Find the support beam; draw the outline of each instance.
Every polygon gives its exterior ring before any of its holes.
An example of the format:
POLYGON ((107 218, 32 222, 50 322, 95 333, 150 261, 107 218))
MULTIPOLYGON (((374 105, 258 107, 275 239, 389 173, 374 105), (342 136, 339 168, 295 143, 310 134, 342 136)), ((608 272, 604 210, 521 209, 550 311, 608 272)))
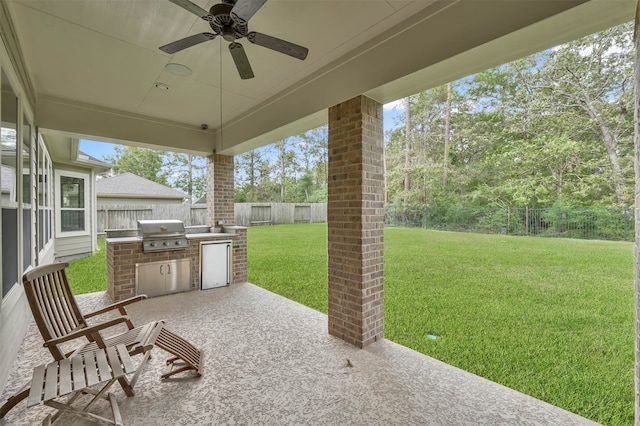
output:
POLYGON ((361 348, 383 338, 383 195, 384 191, 383 170, 383 111, 382 104, 364 96, 358 96, 329 109, 329 162, 328 205, 327 209, 328 221, 329 288, 328 321, 329 333, 361 348))

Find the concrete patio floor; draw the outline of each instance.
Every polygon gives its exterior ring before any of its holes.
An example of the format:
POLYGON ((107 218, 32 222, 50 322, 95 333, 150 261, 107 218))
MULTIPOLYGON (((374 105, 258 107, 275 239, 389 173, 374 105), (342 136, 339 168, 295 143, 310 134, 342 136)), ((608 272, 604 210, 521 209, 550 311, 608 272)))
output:
MULTIPOLYGON (((136 395, 128 399, 116 383, 111 389, 117 396, 125 425, 453 425, 591 425, 595 423, 546 403, 453 367, 386 340, 378 342, 362 350, 328 335, 325 315, 250 284, 239 284, 228 287, 153 298, 130 306, 129 312, 136 325, 155 319, 166 319, 166 327, 206 351, 205 376, 197 379, 188 374, 176 379, 160 380, 168 354, 158 349, 135 387, 136 395)), ((33 366, 51 361, 50 353, 42 347, 42 339, 32 323, 0 400, 3 402, 30 378, 33 366)), ((24 400, 0 421, 0 425, 38 425, 52 409, 41 405, 27 409, 24 400)), ((78 296, 79 303, 87 313, 110 302, 105 292, 78 296)), ((107 403, 98 403, 92 411, 108 416, 107 403)), ((85 424, 63 417, 56 424, 85 424)))

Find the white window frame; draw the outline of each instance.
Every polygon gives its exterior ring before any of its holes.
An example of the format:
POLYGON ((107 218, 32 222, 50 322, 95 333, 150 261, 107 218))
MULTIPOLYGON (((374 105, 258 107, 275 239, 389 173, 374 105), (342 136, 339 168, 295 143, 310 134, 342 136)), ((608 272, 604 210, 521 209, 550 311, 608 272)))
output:
POLYGON ((90 234, 91 228, 89 220, 90 218, 89 214, 90 204, 89 194, 90 178, 89 174, 60 170, 59 170, 55 174, 55 187, 54 191, 55 195, 55 207, 56 237, 66 237, 85 236, 90 234), (69 209, 65 208, 64 210, 76 211, 80 210, 84 210, 84 223, 85 229, 81 231, 62 231, 61 222, 63 208, 62 208, 60 199, 61 193, 61 177, 67 177, 84 179, 84 206, 82 209, 78 208, 69 209))
POLYGON ((36 203, 38 211, 36 219, 37 224, 36 231, 37 235, 36 247, 39 247, 38 256, 38 264, 43 263, 47 257, 46 255, 53 246, 54 237, 50 224, 54 216, 53 211, 53 187, 54 183, 52 162, 49 154, 41 135, 38 135, 38 149, 36 154, 38 158, 37 172, 35 176, 36 188, 36 203), (39 240, 41 230, 44 244, 41 248, 39 240), (42 216, 43 220, 42 226, 40 226, 40 211, 45 212, 42 216), (40 194, 39 187, 42 183, 42 200, 40 194), (47 177, 47 179, 40 182, 40 176, 47 177))

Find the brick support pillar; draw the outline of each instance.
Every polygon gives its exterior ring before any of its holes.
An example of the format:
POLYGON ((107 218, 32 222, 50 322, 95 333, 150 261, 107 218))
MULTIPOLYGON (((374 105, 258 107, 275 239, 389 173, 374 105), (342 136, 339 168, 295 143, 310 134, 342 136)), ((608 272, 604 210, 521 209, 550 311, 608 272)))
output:
POLYGON ((225 226, 231 226, 235 224, 234 207, 234 157, 215 154, 207 157, 207 226, 219 226, 219 222, 223 221, 225 226))
POLYGON ((232 233, 237 235, 233 240, 233 283, 247 282, 247 228, 235 226, 234 201, 234 157, 215 154, 207 157, 207 224, 212 227, 222 227, 224 232, 232 233), (219 221, 225 222, 222 226, 219 221))
POLYGON ((383 105, 364 96, 359 96, 329 109, 329 135, 328 208, 328 253, 329 261, 328 280, 328 323, 329 333, 361 348, 383 338, 383 187, 383 105))

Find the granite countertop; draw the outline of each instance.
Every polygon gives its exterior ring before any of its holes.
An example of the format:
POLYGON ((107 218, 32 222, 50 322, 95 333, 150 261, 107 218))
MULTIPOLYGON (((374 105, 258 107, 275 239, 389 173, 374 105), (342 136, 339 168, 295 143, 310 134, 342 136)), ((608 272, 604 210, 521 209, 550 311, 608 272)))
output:
MULTIPOLYGON (((185 235, 187 239, 208 239, 229 238, 237 236, 237 234, 233 233, 193 233, 185 235)), ((123 243, 138 242, 142 242, 142 237, 136 236, 129 236, 127 237, 116 237, 106 238, 106 243, 123 243)))
POLYGON ((227 233, 221 232, 223 233, 200 233, 186 234, 186 238, 189 239, 193 239, 214 238, 227 238, 237 236, 237 234, 233 233, 227 233))
POLYGON ((131 237, 119 237, 105 238, 105 239, 107 243, 120 243, 137 242, 141 242, 143 238, 139 237, 129 236, 131 237))

